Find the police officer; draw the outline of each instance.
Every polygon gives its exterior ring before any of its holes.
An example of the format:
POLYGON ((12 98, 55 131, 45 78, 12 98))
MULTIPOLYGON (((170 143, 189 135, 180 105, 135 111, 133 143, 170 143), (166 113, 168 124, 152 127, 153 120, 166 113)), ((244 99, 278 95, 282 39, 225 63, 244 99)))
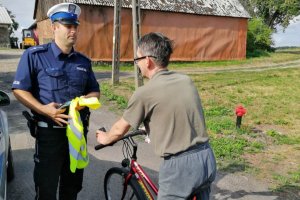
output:
MULTIPOLYGON (((59 109, 60 104, 71 100, 76 97, 82 96, 87 97, 100 97, 99 85, 92 70, 90 59, 75 51, 73 47, 77 38, 77 30, 79 23, 78 19, 81 10, 78 5, 71 3, 61 3, 50 8, 47 14, 52 23, 52 28, 54 35, 54 41, 50 43, 30 48, 24 52, 19 63, 12 87, 14 94, 19 101, 29 108, 37 120, 36 143, 34 158, 35 165, 34 172, 34 178, 36 193, 35 199, 48 200, 56 200, 57 186, 59 186, 59 200, 76 200, 77 194, 82 188, 83 170, 77 169, 75 173, 70 172, 70 165, 68 145, 68 140, 66 134, 66 125, 68 120, 67 109, 59 109)), ((89 116, 89 108, 77 106, 84 126, 84 133, 86 138, 89 116)))

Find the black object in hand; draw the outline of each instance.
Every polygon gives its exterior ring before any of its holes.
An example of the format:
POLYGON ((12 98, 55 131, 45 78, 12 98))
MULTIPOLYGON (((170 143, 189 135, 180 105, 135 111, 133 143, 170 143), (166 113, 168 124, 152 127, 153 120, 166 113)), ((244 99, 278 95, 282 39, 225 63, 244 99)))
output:
POLYGON ((59 110, 60 109, 66 108, 70 106, 71 101, 68 101, 63 104, 59 106, 59 110))
POLYGON ((97 129, 101 131, 106 132, 106 129, 104 127, 100 127, 102 128, 97 129))

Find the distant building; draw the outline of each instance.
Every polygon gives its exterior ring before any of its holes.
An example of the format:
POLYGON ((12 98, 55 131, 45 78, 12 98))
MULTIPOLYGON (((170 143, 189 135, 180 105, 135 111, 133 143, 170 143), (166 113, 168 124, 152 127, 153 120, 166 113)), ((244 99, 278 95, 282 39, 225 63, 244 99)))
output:
MULTIPOLYGON (((182 61, 227 60, 238 59, 244 59, 246 55, 247 26, 249 15, 238 0, 144 0, 140 0, 141 6, 141 31, 142 35, 149 32, 161 32, 167 36, 175 42, 175 49, 171 60, 182 61)), ((79 19, 81 23, 79 27, 78 42, 77 40, 76 49, 82 52, 95 61, 112 61, 113 33, 114 0, 35 0, 34 19, 36 19, 39 34, 39 40, 41 44, 51 41, 52 37, 52 33, 50 27, 50 21, 46 15, 48 9, 55 4, 63 2, 72 2, 80 5, 82 12, 79 19)), ((120 51, 121 61, 132 61, 133 57, 133 48, 131 0, 122 0, 121 23, 121 40, 120 51)))
POLYGON ((33 37, 36 43, 36 45, 39 45, 39 40, 37 28, 37 23, 35 22, 29 27, 27 28, 30 29, 33 31, 33 37))
POLYGON ((13 22, 12 21, 5 7, 1 7, 0 5, 0 47, 10 47, 9 32, 9 28, 13 22))

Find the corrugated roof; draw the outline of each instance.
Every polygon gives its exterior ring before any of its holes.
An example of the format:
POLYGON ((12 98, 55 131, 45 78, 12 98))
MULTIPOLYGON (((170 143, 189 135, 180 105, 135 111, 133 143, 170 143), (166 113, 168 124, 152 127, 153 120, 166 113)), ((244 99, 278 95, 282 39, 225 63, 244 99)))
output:
POLYGON ((0 24, 11 24, 13 23, 5 7, 1 7, 0 5, 0 24))
MULTIPOLYGON (((250 18, 250 16, 238 0, 140 0, 141 8, 143 9, 163 11, 188 13, 203 15, 224 16, 233 17, 250 18)), ((66 2, 71 2, 79 4, 97 5, 106 6, 114 6, 114 0, 66 0, 66 2)), ((122 7, 131 8, 132 0, 122 0, 122 7)))

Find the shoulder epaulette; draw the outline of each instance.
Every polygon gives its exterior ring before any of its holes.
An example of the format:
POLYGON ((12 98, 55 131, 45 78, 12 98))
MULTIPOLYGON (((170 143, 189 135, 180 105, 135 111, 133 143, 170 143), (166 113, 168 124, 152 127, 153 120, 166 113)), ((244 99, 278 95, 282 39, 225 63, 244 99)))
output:
POLYGON ((48 45, 47 44, 43 44, 43 45, 34 46, 29 48, 28 51, 31 53, 39 52, 40 51, 44 51, 48 49, 48 45))
POLYGON ((85 55, 77 51, 75 51, 76 53, 77 54, 88 60, 90 63, 91 61, 91 59, 85 55))

